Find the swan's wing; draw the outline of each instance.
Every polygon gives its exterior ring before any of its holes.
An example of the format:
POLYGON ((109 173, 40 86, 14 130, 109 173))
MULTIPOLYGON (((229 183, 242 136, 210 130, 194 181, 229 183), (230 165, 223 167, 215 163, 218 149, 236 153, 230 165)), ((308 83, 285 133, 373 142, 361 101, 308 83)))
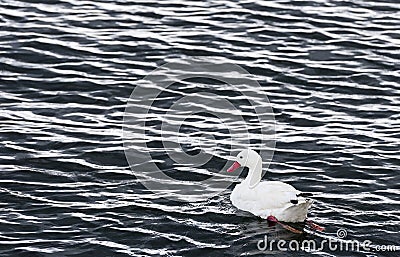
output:
POLYGON ((257 186, 256 191, 256 197, 261 200, 259 202, 261 208, 268 209, 287 208, 294 204, 296 204, 291 201, 297 202, 298 200, 297 194, 302 193, 297 190, 292 186, 288 184, 282 182, 274 181, 265 181, 267 182, 262 182, 257 186))

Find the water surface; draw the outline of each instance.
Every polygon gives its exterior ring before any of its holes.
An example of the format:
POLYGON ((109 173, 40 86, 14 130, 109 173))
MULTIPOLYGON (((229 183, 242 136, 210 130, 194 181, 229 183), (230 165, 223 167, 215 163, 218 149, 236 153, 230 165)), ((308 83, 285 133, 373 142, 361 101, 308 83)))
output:
MULTIPOLYGON (((264 256, 272 253, 257 251, 257 241, 272 233, 282 238, 304 240, 277 228, 269 228, 265 221, 234 209, 229 200, 231 188, 205 202, 181 203, 158 197, 139 183, 131 171, 124 155, 122 131, 124 110, 129 96, 140 80, 155 68, 167 62, 178 62, 194 56, 210 60, 217 57, 241 66, 253 74, 268 95, 275 114, 276 126, 276 152, 265 179, 288 182, 300 190, 314 193, 316 201, 310 213, 312 219, 327 228, 324 235, 336 236, 336 229, 343 228, 349 233, 346 239, 371 241, 375 244, 399 244, 400 89, 399 85, 400 37, 400 8, 397 1, 342 1, 328 0, 306 1, 77 1, 3 0, 0 6, 0 105, 0 172, 0 250, 1 256, 141 256, 264 256)), ((226 131, 211 119, 201 119, 206 129, 201 130, 196 120, 186 127, 186 133, 201 133, 216 138, 217 157, 205 169, 187 173, 190 179, 224 165, 231 152, 219 141, 226 131)), ((198 79, 176 85, 176 93, 162 101, 159 108, 166 111, 176 97, 210 88, 223 97, 236 96, 235 90, 217 90, 222 86, 215 81, 198 79)), ((312 253, 321 256, 396 256, 396 253, 341 252, 325 250, 312 253)), ((183 170, 183 166, 172 164, 166 154, 160 154, 153 157, 166 172, 183 170)), ((293 253, 273 252, 276 256, 309 256, 306 252, 293 253)), ((163 150, 157 141, 149 142, 154 152, 163 150)), ((320 235, 307 235, 307 239, 323 240, 320 235)))

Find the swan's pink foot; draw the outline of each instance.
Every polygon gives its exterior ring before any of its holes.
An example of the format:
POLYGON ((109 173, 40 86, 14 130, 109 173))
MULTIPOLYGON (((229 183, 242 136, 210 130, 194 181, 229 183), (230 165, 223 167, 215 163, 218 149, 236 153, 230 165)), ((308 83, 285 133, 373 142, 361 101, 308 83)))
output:
POLYGON ((271 226, 276 225, 274 224, 278 224, 280 225, 287 230, 293 232, 293 233, 302 234, 303 232, 292 227, 286 224, 284 224, 280 222, 279 222, 277 218, 271 215, 267 217, 268 224, 271 226))
POLYGON ((270 227, 271 226, 272 226, 276 224, 277 222, 278 224, 278 220, 273 216, 271 215, 267 217, 267 221, 270 227))
POLYGON ((316 224, 310 220, 306 220, 306 223, 312 228, 310 229, 316 230, 321 232, 325 230, 325 228, 320 226, 316 224))

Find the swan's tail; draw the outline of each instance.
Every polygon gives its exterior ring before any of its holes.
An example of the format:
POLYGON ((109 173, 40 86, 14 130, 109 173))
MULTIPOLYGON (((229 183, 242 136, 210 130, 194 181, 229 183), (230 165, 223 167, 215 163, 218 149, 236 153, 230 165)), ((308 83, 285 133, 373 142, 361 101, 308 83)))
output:
POLYGON ((308 193, 302 192, 296 195, 298 197, 310 197, 314 194, 310 193, 308 193))
POLYGON ((288 207, 282 212, 282 216, 285 216, 280 219, 280 220, 290 222, 304 222, 307 217, 308 210, 314 201, 315 200, 303 198, 298 198, 298 202, 297 204, 293 204, 288 207))

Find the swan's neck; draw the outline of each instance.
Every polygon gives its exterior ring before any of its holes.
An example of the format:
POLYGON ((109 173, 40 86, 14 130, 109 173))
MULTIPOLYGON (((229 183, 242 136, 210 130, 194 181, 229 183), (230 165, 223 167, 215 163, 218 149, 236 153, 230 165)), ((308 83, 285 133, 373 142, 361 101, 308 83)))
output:
POLYGON ((257 162, 249 168, 249 172, 246 178, 243 182, 249 186, 251 188, 255 187, 260 181, 261 180, 262 170, 262 162, 261 158, 257 158, 257 162))

